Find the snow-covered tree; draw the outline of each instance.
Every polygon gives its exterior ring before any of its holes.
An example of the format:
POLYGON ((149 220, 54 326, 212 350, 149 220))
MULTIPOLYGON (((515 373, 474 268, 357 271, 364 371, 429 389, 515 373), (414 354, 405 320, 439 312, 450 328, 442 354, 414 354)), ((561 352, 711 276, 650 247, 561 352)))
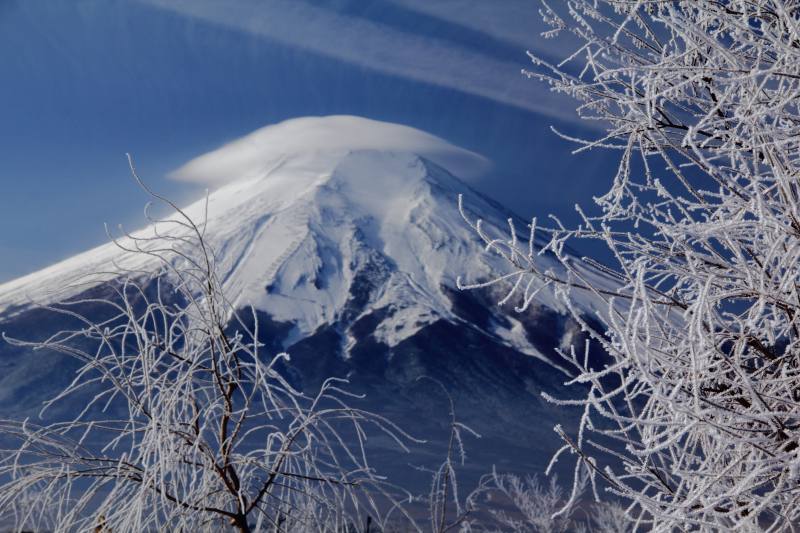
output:
POLYGON ((569 0, 542 3, 542 15, 551 28, 543 37, 560 38, 573 50, 557 63, 532 55, 533 66, 525 73, 576 99, 578 113, 605 132, 593 140, 561 135, 579 145, 576 151, 608 149, 620 152, 619 168, 593 209, 579 209, 579 225, 531 224, 531 239, 499 234, 467 217, 487 243, 488 253, 501 253, 508 259, 509 271, 499 273, 494 282, 511 282, 509 302, 516 298, 522 311, 544 285, 555 290, 576 319, 609 356, 599 365, 581 345, 565 352, 586 395, 578 399, 550 399, 584 407, 577 436, 558 430, 578 461, 578 479, 587 474, 595 490, 599 482, 624 502, 628 517, 641 527, 657 530, 785 530, 800 520, 800 108, 800 2, 792 0, 678 0, 569 0), (586 239, 605 243, 608 259, 578 259, 565 245, 578 249, 586 239), (604 309, 589 321, 585 306, 575 305, 589 296, 604 309), (558 258, 559 268, 542 269, 539 253, 558 258), (533 234, 549 243, 537 248, 533 234))
POLYGON ((576 509, 574 502, 564 509, 564 493, 555 476, 551 477, 550 482, 546 487, 542 486, 537 477, 531 475, 525 479, 509 474, 499 474, 494 472, 483 481, 484 490, 491 496, 493 505, 487 505, 488 511, 493 521, 504 530, 522 533, 562 533, 580 530, 585 530, 585 524, 573 516, 576 509))
POLYGON ((403 508, 393 504, 393 493, 370 467, 365 450, 365 435, 379 431, 403 446, 407 436, 384 418, 347 405, 353 397, 342 389, 343 380, 330 378, 313 395, 298 390, 285 378, 281 366, 288 354, 266 354, 259 340, 258 320, 244 321, 227 299, 215 266, 215 256, 204 238, 204 224, 197 224, 180 209, 142 186, 173 209, 174 216, 152 223, 149 232, 124 236, 114 242, 131 254, 157 257, 163 269, 155 274, 117 267, 98 285, 94 277, 77 281, 87 289, 49 308, 77 326, 42 341, 5 340, 11 343, 65 353, 82 364, 71 384, 45 407, 74 398, 89 398, 69 420, 38 424, 31 420, 0 420, 0 513, 4 527, 39 530, 124 532, 171 531, 341 531, 367 520, 381 528, 385 510, 402 515, 403 508))
MULTIPOLYGON (((495 532, 536 533, 628 533, 634 531, 634 524, 628 517, 624 508, 615 502, 599 502, 589 503, 577 498, 566 500, 565 493, 556 476, 552 476, 548 484, 543 485, 535 475, 523 478, 513 474, 502 474, 494 471, 481 479, 477 486, 466 498, 463 506, 464 512, 459 523, 461 533, 495 532)), ((578 485, 578 494, 584 485, 578 485)))

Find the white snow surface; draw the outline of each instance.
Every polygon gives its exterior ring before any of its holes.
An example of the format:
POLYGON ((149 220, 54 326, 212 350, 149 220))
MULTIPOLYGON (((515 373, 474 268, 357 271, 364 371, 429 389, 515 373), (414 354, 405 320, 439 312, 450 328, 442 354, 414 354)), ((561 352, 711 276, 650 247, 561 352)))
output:
MULTIPOLYGON (((267 312, 276 320, 292 322, 294 339, 313 333, 320 326, 336 322, 347 309, 360 278, 372 280, 366 302, 356 306, 362 315, 387 307, 393 311, 376 328, 377 339, 393 346, 440 317, 454 319, 451 303, 442 286, 453 287, 459 274, 473 280, 507 269, 503 259, 482 253, 481 242, 458 214, 457 194, 465 194, 465 206, 502 229, 510 215, 451 175, 471 158, 479 164, 483 159, 412 128, 351 117, 299 119, 262 129, 188 163, 176 173, 183 178, 228 182, 208 196, 207 239, 215 252, 228 297, 238 306, 252 305, 267 312)), ((0 313, 65 296, 64 287, 87 274, 114 269, 113 264, 154 272, 158 266, 150 256, 126 253, 110 242, 28 276, 0 285, 0 313)), ((531 344, 515 319, 507 332, 499 324, 492 333, 517 350, 547 361, 531 344)), ((205 198, 184 210, 197 222, 203 219, 205 198)), ((541 291, 539 303, 557 309, 562 308, 549 291, 541 291)), ((152 234, 151 227, 137 233, 152 234)))

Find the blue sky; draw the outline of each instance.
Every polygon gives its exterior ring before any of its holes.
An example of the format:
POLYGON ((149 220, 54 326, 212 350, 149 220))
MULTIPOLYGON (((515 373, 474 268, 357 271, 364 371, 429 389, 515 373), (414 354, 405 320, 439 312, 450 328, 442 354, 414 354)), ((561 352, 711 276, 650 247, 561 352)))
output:
POLYGON ((0 0, 0 263, 0 282, 28 273, 105 241, 103 222, 139 227, 144 197, 129 179, 124 153, 133 152, 141 173, 156 189, 183 203, 202 194, 197 188, 165 178, 166 174, 191 158, 267 124, 307 115, 352 114, 414 126, 490 158, 495 171, 474 185, 524 216, 551 212, 568 217, 576 201, 586 204, 608 182, 610 154, 569 155, 572 147, 555 137, 547 127, 552 124, 577 135, 582 131, 569 102, 551 95, 543 86, 519 74, 527 64, 526 48, 550 56, 558 51, 551 42, 539 39, 540 25, 536 0, 0 0))

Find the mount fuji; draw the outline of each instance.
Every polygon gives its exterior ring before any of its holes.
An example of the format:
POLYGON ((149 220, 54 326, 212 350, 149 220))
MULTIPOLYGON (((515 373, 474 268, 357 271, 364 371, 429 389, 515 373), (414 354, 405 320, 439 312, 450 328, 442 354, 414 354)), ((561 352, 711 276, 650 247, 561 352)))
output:
MULTIPOLYGON (((368 407, 429 442, 407 456, 382 448, 380 454, 389 472, 404 472, 408 464, 423 465, 442 460, 449 420, 447 398, 418 377, 430 376, 444 384, 453 398, 458 418, 483 436, 467 443, 471 471, 476 475, 492 469, 534 473, 542 469, 559 443, 551 428, 556 424, 571 425, 575 412, 543 402, 541 391, 564 397, 563 384, 570 376, 554 351, 581 339, 582 332, 547 288, 528 312, 520 314, 498 306, 492 289, 461 291, 455 287, 458 276, 478 281, 505 269, 503 258, 484 253, 481 241, 460 215, 457 202, 460 193, 467 209, 497 227, 506 227, 510 218, 523 228, 525 223, 461 181, 490 170, 484 158, 412 128, 348 116, 296 119, 262 129, 193 160, 173 173, 176 179, 205 183, 215 189, 207 198, 185 208, 189 217, 205 221, 205 236, 215 253, 226 294, 237 308, 255 307, 261 339, 271 350, 291 353, 290 373, 301 386, 313 387, 328 376, 347 377, 368 407)), ((89 273, 108 270, 111 264, 152 273, 159 265, 149 256, 129 254, 110 243, 0 286, 0 330, 20 338, 41 339, 61 329, 61 318, 40 307, 58 297, 76 296, 93 288, 69 283, 89 273)), ((74 377, 74 364, 64 356, 0 343, 0 416, 35 416, 43 400, 53 396, 74 377)), ((542 267, 558 268, 555 261, 542 254, 542 267)), ((592 302, 584 302, 587 316, 592 313, 592 302)), ((66 412, 77 407, 66 404, 58 407, 66 412)))

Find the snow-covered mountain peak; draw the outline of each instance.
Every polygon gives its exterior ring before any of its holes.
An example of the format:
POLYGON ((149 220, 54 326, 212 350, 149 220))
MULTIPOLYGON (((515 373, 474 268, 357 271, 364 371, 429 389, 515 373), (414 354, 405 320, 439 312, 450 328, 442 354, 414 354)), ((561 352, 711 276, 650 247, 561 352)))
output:
POLYGON ((359 315, 390 307, 393 319, 377 329, 381 339, 392 345, 449 312, 450 303, 441 286, 452 286, 461 268, 474 268, 487 272, 476 251, 473 237, 456 210, 457 195, 470 189, 437 164, 415 153, 363 149, 320 152, 287 158, 261 176, 233 182, 214 193, 209 204, 211 240, 221 243, 220 266, 224 272, 229 293, 239 305, 251 304, 268 311, 277 320, 295 323, 298 335, 306 335, 354 310, 357 301, 359 315))
MULTIPOLYGON (((455 279, 461 275, 476 280, 507 268, 502 259, 481 253, 482 244, 457 211, 458 194, 465 194, 465 204, 495 226, 504 227, 510 215, 453 175, 460 165, 485 165, 483 158, 411 128, 352 117, 296 119, 260 130, 190 162, 175 173, 182 178, 212 181, 221 186, 208 196, 206 239, 215 251, 228 298, 239 307, 251 305, 268 314, 274 321, 292 325, 288 344, 334 324, 343 339, 351 338, 351 327, 368 317, 375 340, 392 347, 440 319, 459 322, 454 293, 455 279)), ((111 269, 113 264, 154 273, 160 265, 147 255, 126 253, 111 243, 89 251, 44 270, 0 286, 0 313, 35 302, 47 303, 70 282, 86 274, 111 269)), ((540 357, 517 320, 494 308, 484 329, 516 350, 540 357)), ((207 212, 205 199, 184 209, 194 220, 201 221, 207 212)), ((540 304, 556 309, 560 307, 551 293, 543 291, 540 304)), ((139 233, 153 235, 151 227, 139 233)))
MULTIPOLYGON (((479 169, 485 160, 410 128, 349 117, 298 120, 267 128, 198 158, 176 171, 180 177, 213 183, 215 191, 182 211, 204 225, 205 242, 212 249, 227 299, 240 309, 252 305, 256 311, 240 313, 242 321, 256 320, 265 355, 285 350, 293 356, 282 370, 301 390, 315 391, 328 376, 349 377, 354 392, 368 395, 364 406, 427 438, 446 428, 439 442, 447 442, 446 400, 437 387, 421 386, 420 375, 445 383, 461 419, 485 436, 480 447, 470 447, 478 465, 501 464, 542 469, 542 459, 560 444, 549 428, 565 422, 562 410, 540 401, 539 391, 556 395, 554 387, 569 374, 555 350, 582 340, 579 324, 568 319, 550 286, 539 291, 534 307, 519 315, 497 305, 503 286, 461 292, 455 287, 458 275, 475 282, 509 270, 504 258, 484 252, 484 244, 457 209, 459 193, 471 217, 483 217, 486 230, 503 236, 510 217, 520 229, 526 224, 459 180, 473 163, 479 169)), ((107 311, 89 290, 97 272, 119 272, 119 267, 148 276, 163 273, 163 263, 147 254, 131 254, 111 242, 14 281, 0 285, 0 330, 19 338, 42 339, 74 324, 61 316, 32 306, 75 295, 76 309, 91 321, 107 320, 107 311)), ((0 415, 35 416, 43 400, 54 396, 75 377, 75 362, 65 355, 0 343, 0 415)), ((386 463, 407 476, 408 464, 420 464, 445 454, 426 450, 411 457, 382 454, 386 463)), ((53 416, 72 415, 94 396, 91 388, 85 396, 58 402, 48 411, 53 416)), ((174 224, 159 223, 158 235, 188 231, 174 224)), ((539 268, 559 268, 551 256, 539 255, 539 268)), ((166 303, 181 303, 170 296, 168 276, 161 294, 166 303)), ((134 234, 154 238, 157 230, 148 226, 134 234)), ((164 241, 156 238, 142 246, 164 246, 164 241)), ((585 309, 592 312, 593 300, 586 299, 585 309)))

